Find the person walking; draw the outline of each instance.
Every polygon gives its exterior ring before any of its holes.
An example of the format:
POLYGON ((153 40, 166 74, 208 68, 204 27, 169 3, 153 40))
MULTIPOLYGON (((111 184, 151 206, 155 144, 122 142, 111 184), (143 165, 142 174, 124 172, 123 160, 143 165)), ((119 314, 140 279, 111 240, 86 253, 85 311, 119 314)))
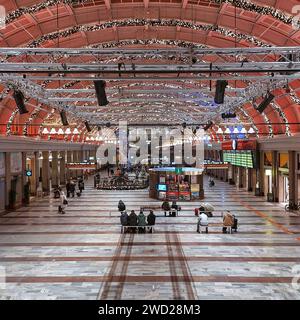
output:
POLYGON ((81 194, 84 189, 84 183, 82 177, 78 182, 78 187, 81 194))
POLYGON ((70 193, 72 196, 73 199, 75 195, 75 193, 76 186, 74 182, 75 181, 71 181, 70 184, 70 188, 69 186, 70 193))
POLYGON ((60 200, 60 204, 58 208, 58 212, 62 214, 65 214, 65 211, 68 204, 68 201, 66 196, 64 192, 65 191, 61 191, 60 200))

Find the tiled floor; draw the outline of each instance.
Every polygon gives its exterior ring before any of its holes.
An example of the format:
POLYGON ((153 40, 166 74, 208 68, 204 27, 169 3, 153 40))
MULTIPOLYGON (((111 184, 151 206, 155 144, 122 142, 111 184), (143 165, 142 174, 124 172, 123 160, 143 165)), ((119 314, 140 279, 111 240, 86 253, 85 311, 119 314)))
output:
POLYGON ((70 199, 66 215, 57 215, 57 199, 45 199, 35 202, 30 206, 0 217, 0 267, 5 268, 6 274, 6 289, 0 287, 0 299, 300 299, 300 288, 291 284, 298 268, 300 274, 300 217, 291 214, 287 215, 281 206, 268 203, 259 197, 255 197, 244 191, 237 192, 236 188, 217 180, 215 188, 208 188, 206 180, 206 202, 212 203, 216 209, 214 217, 210 219, 210 234, 196 234, 196 219, 192 210, 198 203, 180 203, 183 210, 178 217, 164 217, 163 212, 157 212, 157 223, 154 234, 120 234, 119 215, 116 209, 119 198, 125 202, 128 210, 134 209, 138 210, 140 206, 157 202, 148 198, 147 191, 112 192, 94 190, 89 183, 81 198, 70 199), (231 235, 221 233, 221 210, 230 209, 238 216, 240 224, 239 232, 231 235))

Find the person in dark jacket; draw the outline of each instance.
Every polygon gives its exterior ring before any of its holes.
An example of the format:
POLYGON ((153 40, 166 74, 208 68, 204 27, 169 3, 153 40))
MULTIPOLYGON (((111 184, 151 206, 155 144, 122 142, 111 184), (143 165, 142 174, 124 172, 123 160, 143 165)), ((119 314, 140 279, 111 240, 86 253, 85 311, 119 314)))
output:
POLYGON ((78 182, 78 187, 81 194, 84 189, 84 184, 83 179, 80 179, 78 182))
POLYGON ((168 211, 170 213, 171 208, 169 202, 168 201, 164 201, 162 205, 162 209, 164 210, 165 217, 168 211))
POLYGON ((68 181, 66 185, 67 197, 70 197, 70 181, 68 181))
POLYGON ((118 210, 121 212, 126 210, 126 207, 123 201, 121 199, 118 204, 118 210))
MULTIPOLYGON (((148 216, 147 215, 147 220, 148 226, 154 226, 155 224, 156 216, 151 209, 150 212, 148 216)), ((147 229, 150 231, 148 232, 152 233, 152 227, 147 229)))
POLYGON ((144 211, 140 211, 139 215, 137 217, 138 221, 139 231, 140 233, 144 233, 145 231, 146 222, 146 218, 143 212, 144 211))
MULTIPOLYGON (((132 210, 128 218, 128 225, 131 226, 136 226, 138 222, 137 215, 136 215, 134 210, 132 210)), ((135 232, 136 228, 130 228, 133 233, 135 232)))
MULTIPOLYGON (((124 211, 121 213, 120 220, 121 224, 123 227, 128 225, 128 215, 126 211, 124 211)), ((126 230, 128 228, 125 228, 125 232, 126 230)))
POLYGON ((71 180, 70 184, 70 188, 69 191, 70 189, 70 194, 72 194, 73 199, 75 195, 75 190, 76 186, 73 180, 72 182, 71 180))

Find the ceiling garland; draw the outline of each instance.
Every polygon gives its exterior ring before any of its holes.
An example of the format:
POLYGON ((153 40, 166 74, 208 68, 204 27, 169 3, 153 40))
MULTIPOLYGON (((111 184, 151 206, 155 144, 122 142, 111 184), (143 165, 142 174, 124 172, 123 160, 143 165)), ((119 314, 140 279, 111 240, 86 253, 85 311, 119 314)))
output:
MULTIPOLYGON (((267 6, 261 6, 246 0, 211 0, 214 2, 221 5, 227 3, 235 7, 240 8, 247 11, 253 12, 264 15, 268 15, 286 24, 296 26, 300 29, 300 22, 298 21, 295 23, 293 20, 293 16, 284 12, 273 7, 267 6)), ((45 9, 59 4, 72 5, 84 4, 90 0, 49 0, 47 1, 32 5, 33 6, 28 7, 21 7, 9 13, 6 17, 5 21, 7 24, 12 22, 20 17, 25 14, 33 14, 45 9)))

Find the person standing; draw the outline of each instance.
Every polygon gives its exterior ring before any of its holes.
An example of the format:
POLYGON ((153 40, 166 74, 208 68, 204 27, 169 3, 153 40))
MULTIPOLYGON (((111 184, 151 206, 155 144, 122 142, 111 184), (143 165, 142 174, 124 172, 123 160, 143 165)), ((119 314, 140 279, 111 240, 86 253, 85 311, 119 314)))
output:
POLYGON ((70 186, 71 188, 70 184, 70 180, 69 179, 66 185, 67 196, 69 199, 70 195, 70 186))

